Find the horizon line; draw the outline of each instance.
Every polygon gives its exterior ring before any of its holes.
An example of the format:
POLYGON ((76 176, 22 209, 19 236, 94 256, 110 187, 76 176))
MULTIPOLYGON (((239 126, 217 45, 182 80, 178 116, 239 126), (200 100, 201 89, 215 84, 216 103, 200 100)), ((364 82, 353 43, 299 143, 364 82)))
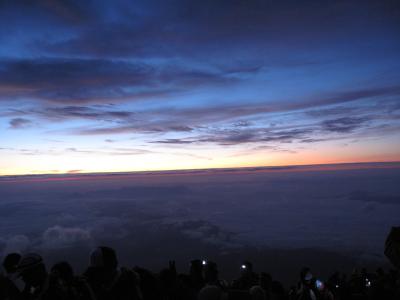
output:
POLYGON ((353 165, 357 166, 364 165, 373 165, 386 164, 384 165, 400 164, 400 161, 375 161, 371 162, 365 161, 367 162, 349 162, 333 163, 311 164, 303 164, 281 165, 264 165, 256 166, 234 167, 226 167, 204 168, 182 169, 168 169, 150 170, 128 171, 115 171, 93 172, 79 172, 79 169, 75 172, 53 173, 43 173, 11 174, 0 175, 0 179, 11 178, 29 177, 44 176, 65 176, 65 177, 77 175, 82 175, 86 176, 95 175, 123 175, 146 174, 156 173, 163 174, 171 172, 177 173, 177 172, 204 171, 242 170, 242 171, 258 169, 266 170, 271 169, 271 171, 287 170, 289 168, 294 169, 300 167, 334 166, 348 166, 353 165))

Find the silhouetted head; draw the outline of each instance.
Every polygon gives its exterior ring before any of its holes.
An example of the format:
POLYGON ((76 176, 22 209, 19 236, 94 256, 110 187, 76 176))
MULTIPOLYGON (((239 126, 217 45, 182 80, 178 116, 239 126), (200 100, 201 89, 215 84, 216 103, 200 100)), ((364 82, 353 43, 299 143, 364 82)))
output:
POLYGON ((307 285, 311 285, 314 278, 313 274, 311 273, 311 269, 307 267, 304 267, 300 272, 300 280, 303 284, 307 285))
POLYGON ((47 274, 45 266, 43 260, 41 256, 35 253, 30 253, 23 256, 17 266, 17 271, 20 275, 25 283, 32 286, 36 287, 42 284, 46 278, 47 274))
POLYGON ((252 273, 253 269, 252 263, 251 263, 248 261, 244 261, 241 265, 240 267, 241 269, 242 274, 247 274, 252 273))
POLYGON ((266 295, 265 292, 262 287, 258 286, 254 286, 250 288, 249 292, 252 300, 264 300, 266 299, 266 295))
POLYGON ((203 265, 203 261, 198 259, 194 260, 192 260, 190 264, 190 273, 191 275, 195 275, 202 276, 203 265))
POLYGON ((221 300, 222 298, 222 292, 220 288, 214 285, 209 285, 204 287, 199 291, 198 296, 198 300, 221 300))
POLYGON ((116 270, 118 266, 118 262, 117 258, 116 253, 112 248, 108 247, 98 247, 91 253, 90 260, 90 267, 98 268, 100 269, 104 269, 108 271, 114 271, 116 270))
POLYGON ((56 263, 51 269, 50 274, 51 272, 51 275, 67 283, 72 281, 74 277, 73 269, 72 269, 71 265, 67 262, 63 261, 63 262, 56 263))
POLYGON ((5 270, 8 274, 13 273, 16 271, 16 268, 21 259, 21 255, 17 253, 10 253, 4 258, 3 262, 3 266, 5 270))

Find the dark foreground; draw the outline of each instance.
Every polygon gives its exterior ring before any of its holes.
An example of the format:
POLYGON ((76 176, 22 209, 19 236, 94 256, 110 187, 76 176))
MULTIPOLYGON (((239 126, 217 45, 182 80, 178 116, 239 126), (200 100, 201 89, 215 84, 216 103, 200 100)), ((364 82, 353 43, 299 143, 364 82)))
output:
POLYGON ((169 261, 169 266, 157 273, 148 270, 138 266, 131 268, 119 267, 116 253, 111 247, 98 247, 91 253, 89 267, 80 275, 75 274, 70 264, 65 261, 56 263, 48 270, 41 256, 34 253, 26 254, 22 256, 16 253, 8 254, 3 261, 4 274, 0 276, 0 299, 11 299, 79 300, 138 299, 142 300, 159 299, 205 300, 256 299, 264 300, 275 299, 300 299, 304 300, 335 299, 400 299, 400 271, 392 269, 385 272, 381 267, 374 271, 369 271, 365 269, 356 269, 350 274, 335 272, 327 279, 322 279, 309 268, 305 267, 299 270, 298 282, 287 288, 268 273, 264 272, 255 272, 258 266, 253 266, 251 262, 245 261, 237 266, 237 279, 229 282, 219 278, 219 271, 216 262, 201 260, 192 260, 189 268, 188 273, 178 273, 174 261, 169 261))

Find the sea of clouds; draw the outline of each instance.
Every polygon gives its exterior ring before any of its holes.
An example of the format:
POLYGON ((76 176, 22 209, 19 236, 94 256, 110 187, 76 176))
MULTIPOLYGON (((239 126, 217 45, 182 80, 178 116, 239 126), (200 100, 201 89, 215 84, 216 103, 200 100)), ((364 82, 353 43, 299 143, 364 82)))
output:
POLYGON ((60 176, 6 177, 0 179, 0 256, 13 251, 21 252, 36 251, 42 253, 50 264, 63 259, 69 259, 79 272, 87 265, 89 253, 96 245, 109 245, 117 249, 121 263, 129 265, 139 265, 157 270, 165 266, 170 259, 178 259, 178 266, 184 271, 190 258, 208 258, 217 260, 225 268, 227 276, 234 272, 241 259, 250 259, 285 279, 283 272, 298 268, 304 263, 323 271, 333 267, 351 268, 357 264, 388 264, 383 255, 384 240, 391 227, 400 225, 400 164, 386 164, 382 165, 359 165, 353 168, 293 168, 189 171, 141 174, 81 175, 60 176))

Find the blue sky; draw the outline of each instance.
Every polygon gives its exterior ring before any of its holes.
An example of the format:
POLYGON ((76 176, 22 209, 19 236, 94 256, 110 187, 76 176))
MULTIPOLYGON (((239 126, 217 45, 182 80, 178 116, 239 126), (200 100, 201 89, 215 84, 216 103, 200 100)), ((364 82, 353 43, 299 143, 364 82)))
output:
POLYGON ((59 173, 78 170, 84 172, 145 170, 372 161, 391 161, 400 159, 400 54, 399 25, 400 5, 394 1, 181 1, 0 1, 0 174, 59 173))

